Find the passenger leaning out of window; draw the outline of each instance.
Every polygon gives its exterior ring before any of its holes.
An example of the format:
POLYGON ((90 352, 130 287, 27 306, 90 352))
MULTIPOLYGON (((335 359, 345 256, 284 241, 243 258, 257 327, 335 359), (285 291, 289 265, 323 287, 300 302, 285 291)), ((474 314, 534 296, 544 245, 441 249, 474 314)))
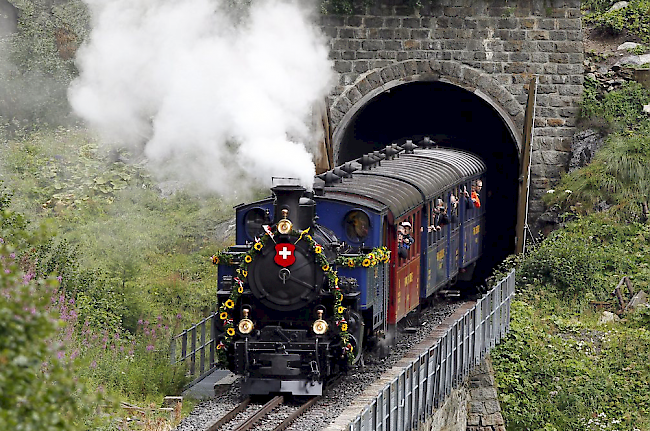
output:
POLYGON ((428 227, 428 232, 441 231, 443 227, 449 223, 449 218, 447 214, 447 209, 442 199, 436 199, 436 204, 434 208, 433 213, 434 213, 432 218, 433 224, 428 227))
POLYGON ((408 255, 408 251, 410 247, 415 241, 411 235, 412 230, 412 226, 410 222, 406 221, 407 222, 402 222, 398 228, 398 255, 403 258, 406 258, 408 255))
POLYGON ((471 207, 470 202, 476 208, 480 208, 481 204, 479 195, 482 188, 482 180, 477 180, 472 186, 471 194, 467 192, 466 187, 464 190, 464 194, 467 200, 467 205, 469 209, 471 207))

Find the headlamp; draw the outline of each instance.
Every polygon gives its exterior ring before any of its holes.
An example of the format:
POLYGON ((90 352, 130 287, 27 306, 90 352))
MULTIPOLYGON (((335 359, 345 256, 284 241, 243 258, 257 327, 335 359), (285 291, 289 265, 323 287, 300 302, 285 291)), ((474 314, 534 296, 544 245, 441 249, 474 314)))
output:
POLYGON ((247 334, 251 333, 254 328, 254 324, 253 323, 250 319, 246 318, 243 319, 239 321, 238 328, 241 334, 247 334))
POLYGON ((243 317, 240 321, 238 325, 238 330, 239 328, 240 333, 245 334, 245 335, 251 333, 254 328, 254 326, 253 322, 249 319, 248 320, 248 315, 250 310, 248 308, 244 308, 242 311, 243 317))
POLYGON ((322 335, 326 333, 328 329, 328 323, 321 319, 317 319, 313 324, 312 328, 314 333, 318 335, 322 335))
POLYGON ((283 219, 278 222, 277 227, 279 233, 285 235, 290 233, 292 229, 292 224, 290 220, 286 219, 283 219))
POLYGON ((323 310, 318 310, 317 313, 318 318, 317 319, 313 324, 312 329, 315 334, 319 335, 323 335, 328 329, 328 324, 322 319, 323 315, 323 310))

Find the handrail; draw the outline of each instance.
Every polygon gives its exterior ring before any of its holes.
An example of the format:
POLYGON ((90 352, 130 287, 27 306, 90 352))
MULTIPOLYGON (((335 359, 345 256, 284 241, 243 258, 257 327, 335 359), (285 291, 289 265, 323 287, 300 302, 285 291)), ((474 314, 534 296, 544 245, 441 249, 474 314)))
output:
POLYGON ((170 361, 172 365, 184 361, 188 363, 188 376, 193 377, 194 381, 189 386, 199 381, 213 370, 216 366, 216 325, 218 317, 218 313, 214 313, 173 337, 170 346, 170 361), (180 355, 176 355, 180 350, 180 355))
POLYGON ((378 394, 345 429, 352 431, 407 431, 419 429, 419 422, 432 415, 435 409, 441 405, 454 387, 461 383, 475 365, 481 362, 489 351, 498 344, 510 329, 510 305, 515 289, 515 271, 513 270, 452 325, 438 341, 402 370, 398 376, 385 386, 378 394))

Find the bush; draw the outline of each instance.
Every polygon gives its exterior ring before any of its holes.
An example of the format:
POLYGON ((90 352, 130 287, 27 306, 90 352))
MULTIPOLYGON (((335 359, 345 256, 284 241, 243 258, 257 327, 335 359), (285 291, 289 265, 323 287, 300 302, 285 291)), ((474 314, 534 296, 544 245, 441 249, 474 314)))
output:
POLYGON ((646 42, 650 41, 650 0, 632 0, 627 7, 609 12, 609 8, 613 5, 600 0, 588 1, 583 4, 583 9, 587 8, 593 10, 585 18, 586 22, 592 24, 598 29, 608 34, 618 35, 623 33, 636 36, 646 42))
POLYGON ((592 78, 586 77, 584 83, 584 89, 580 115, 581 123, 601 123, 603 131, 625 132, 640 129, 649 125, 650 121, 647 114, 642 109, 650 100, 650 91, 637 82, 628 82, 619 89, 606 93, 599 82, 592 78))
POLYGON ((608 299, 613 280, 622 274, 628 274, 634 270, 633 264, 623 247, 623 239, 637 229, 632 226, 616 225, 601 216, 593 216, 571 223, 564 229, 554 232, 538 246, 529 253, 523 261, 518 275, 527 283, 543 285, 545 289, 549 289, 575 298, 582 297, 588 294, 591 298, 608 299))
POLYGON ((611 136, 608 142, 598 151, 589 165, 562 177, 556 189, 568 191, 557 191, 546 195, 543 200, 549 205, 558 205, 561 211, 578 214, 585 214, 608 209, 614 219, 625 222, 646 221, 650 215, 648 213, 650 178, 650 124, 630 134, 617 133, 611 136))
POLYGON ((61 323, 56 314, 48 311, 49 300, 56 285, 54 280, 33 279, 31 274, 25 274, 20 271, 18 264, 11 256, 13 252, 4 244, 0 244, 0 294, 3 299, 3 305, 0 309, 0 385, 0 430, 66 430, 83 429, 81 422, 90 413, 97 400, 86 391, 83 382, 77 378, 74 364, 65 360, 65 346, 55 342, 61 323))

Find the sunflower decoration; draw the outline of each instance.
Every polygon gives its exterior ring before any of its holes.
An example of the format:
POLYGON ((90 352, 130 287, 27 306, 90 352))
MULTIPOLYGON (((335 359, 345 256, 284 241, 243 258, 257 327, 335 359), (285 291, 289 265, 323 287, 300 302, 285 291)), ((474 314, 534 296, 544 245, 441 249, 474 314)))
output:
POLYGON ((359 267, 370 268, 375 266, 380 263, 388 263, 390 259, 390 251, 385 247, 377 247, 372 249, 369 253, 350 256, 351 255, 344 256, 340 256, 336 259, 335 264, 345 266, 350 268, 359 267))
POLYGON ((230 265, 234 264, 234 259, 233 255, 228 253, 224 251, 222 251, 215 253, 211 258, 211 260, 214 265, 223 264, 230 265))
POLYGON ((235 329, 233 327, 229 327, 226 332, 227 332, 228 335, 232 337, 233 336, 235 335, 235 329))
POLYGON ((264 245, 259 241, 255 243, 253 247, 254 249, 255 250, 259 252, 260 251, 261 251, 264 245))

